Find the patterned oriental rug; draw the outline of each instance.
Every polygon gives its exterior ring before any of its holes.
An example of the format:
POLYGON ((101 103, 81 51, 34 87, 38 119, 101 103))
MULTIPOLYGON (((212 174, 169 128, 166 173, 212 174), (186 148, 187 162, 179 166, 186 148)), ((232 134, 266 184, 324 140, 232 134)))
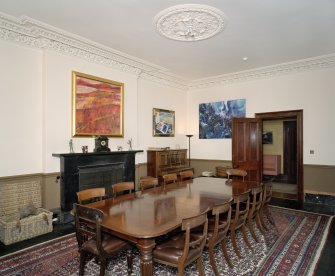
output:
MULTIPOLYGON (((252 251, 245 245, 241 233, 237 233, 237 240, 240 247, 243 259, 239 259, 234 252, 229 237, 227 241, 228 251, 234 267, 230 270, 223 256, 220 246, 215 247, 215 255, 220 275, 305 275, 312 274, 315 268, 326 240, 330 224, 333 217, 317 214, 275 207, 270 207, 276 225, 263 236, 255 226, 255 230, 260 240, 257 244, 248 232, 249 240, 252 245, 252 251)), ((79 262, 78 247, 74 233, 5 256, 0 258, 0 275, 78 275, 79 262)), ((120 253, 117 257, 109 262, 107 275, 127 275, 126 268, 126 257, 124 253, 120 253)), ((177 269, 154 263, 154 275, 177 275, 177 269)), ((99 267, 92 258, 85 267, 85 275, 99 275, 99 267)), ((208 253, 206 249, 203 254, 203 263, 206 275, 214 275, 209 262, 208 253)), ((134 257, 133 275, 140 275, 139 254, 135 248, 134 257)), ((185 275, 198 275, 196 265, 192 264, 185 269, 185 275)))

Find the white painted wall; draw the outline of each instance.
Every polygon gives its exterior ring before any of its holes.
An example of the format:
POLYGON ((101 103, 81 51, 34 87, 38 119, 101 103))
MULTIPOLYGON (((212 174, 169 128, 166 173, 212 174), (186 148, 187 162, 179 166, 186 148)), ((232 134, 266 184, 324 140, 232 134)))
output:
POLYGON ((94 147, 94 138, 72 137, 71 127, 72 89, 71 71, 76 71, 124 83, 124 138, 110 138, 109 143, 110 150, 116 150, 118 145, 128 150, 127 140, 133 139, 133 149, 144 150, 144 152, 136 154, 136 163, 146 162, 146 148, 151 147, 164 147, 169 146, 174 149, 178 144, 181 148, 187 146, 185 134, 186 118, 187 114, 186 105, 186 93, 180 90, 149 81, 138 79, 137 75, 117 70, 101 65, 93 64, 81 59, 60 54, 55 52, 38 50, 19 46, 13 43, 0 41, 0 56, 1 60, 0 73, 0 82, 1 100, 0 119, 2 130, 0 152, 3 160, 0 169, 0 176, 6 176, 46 172, 59 172, 59 158, 52 157, 52 153, 69 153, 69 139, 73 139, 75 152, 81 152, 81 145, 88 145, 90 152, 94 147), (152 111, 153 107, 174 110, 176 115, 176 137, 152 137, 152 111))
POLYGON ((137 76, 133 74, 123 72, 108 67, 87 62, 81 59, 71 57, 48 51, 44 55, 45 67, 45 79, 44 124, 44 172, 52 172, 59 171, 59 159, 55 157, 51 157, 52 153, 65 153, 69 152, 69 140, 73 138, 74 152, 81 152, 81 146, 88 145, 89 151, 93 151, 94 145, 94 138, 76 137, 72 138, 71 124, 72 116, 71 112, 72 106, 71 98, 72 92, 72 82, 71 77, 72 71, 76 71, 124 83, 124 138, 109 138, 109 147, 116 152, 117 146, 121 146, 125 149, 128 149, 127 140, 132 138, 134 145, 137 145, 137 128, 138 126, 136 118, 138 113, 137 106, 137 76))
POLYGON ((35 50, 19 46, 15 44, 1 41, 0 44, 0 93, 1 97, 0 104, 0 154, 1 158, 0 173, 0 177, 5 176, 36 173, 42 171, 42 150, 41 146, 42 142, 42 55, 40 51, 35 50))
MULTIPOLYGON (((71 138, 71 74, 73 70, 125 83, 125 108, 124 115, 125 138, 110 138, 110 146, 113 151, 119 145, 127 149, 127 140, 133 138, 134 149, 141 149, 145 151, 148 147, 176 147, 187 148, 188 141, 184 134, 195 134, 191 141, 191 158, 231 160, 231 139, 198 140, 198 107, 200 103, 243 98, 247 99, 247 116, 253 117, 254 113, 298 109, 304 109, 304 164, 335 165, 335 148, 332 141, 335 136, 335 118, 333 110, 335 102, 335 68, 323 69, 245 82, 224 86, 186 92, 139 78, 135 75, 100 65, 90 63, 80 59, 49 51, 36 50, 5 41, 0 41, 0 91, 1 95, 0 108, 1 133, 0 138, 0 152, 1 156, 0 177, 45 172, 59 172, 59 158, 51 157, 52 153, 64 153, 69 151, 68 143, 71 138), (176 113, 176 137, 152 137, 152 108, 173 109, 176 113), (310 149, 315 151, 314 155, 309 154, 310 149)), ((74 138, 75 151, 80 153, 82 145, 88 145, 90 150, 94 150, 94 138, 74 138)), ((146 152, 136 155, 136 163, 146 162, 146 152)))
POLYGON ((304 123, 304 164, 312 164, 335 165, 335 148, 333 145, 333 141, 335 133, 335 118, 334 114, 335 98, 335 68, 329 68, 312 71, 296 73, 265 79, 250 81, 223 86, 189 91, 189 99, 188 103, 189 115, 189 123, 190 131, 196 134, 193 140, 191 158, 231 160, 231 139, 198 139, 199 129, 198 124, 199 120, 198 109, 200 103, 212 102, 226 100, 246 98, 246 113, 247 117, 254 117, 254 113, 291 110, 299 109, 303 109, 304 123), (315 151, 314 155, 309 154, 310 149, 315 151))
MULTIPOLYGON (((138 103, 139 109, 138 118, 139 144, 143 150, 147 150, 150 147, 188 148, 186 133, 187 129, 187 94, 181 90, 156 83, 147 80, 139 79, 138 88, 138 103), (175 111, 175 137, 153 137, 153 108, 157 108, 175 111)), ((146 153, 141 161, 146 162, 146 153)))

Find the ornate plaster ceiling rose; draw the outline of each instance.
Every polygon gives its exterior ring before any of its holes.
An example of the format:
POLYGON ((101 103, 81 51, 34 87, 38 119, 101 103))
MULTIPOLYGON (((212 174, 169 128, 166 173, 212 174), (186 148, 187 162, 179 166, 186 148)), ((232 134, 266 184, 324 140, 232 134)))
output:
POLYGON ((183 5, 179 5, 173 6, 162 11, 155 16, 154 21, 158 31, 161 35, 174 40, 191 42, 192 41, 197 41, 207 39, 217 34, 223 30, 227 24, 227 20, 223 12, 211 6, 194 4, 187 4, 183 5))

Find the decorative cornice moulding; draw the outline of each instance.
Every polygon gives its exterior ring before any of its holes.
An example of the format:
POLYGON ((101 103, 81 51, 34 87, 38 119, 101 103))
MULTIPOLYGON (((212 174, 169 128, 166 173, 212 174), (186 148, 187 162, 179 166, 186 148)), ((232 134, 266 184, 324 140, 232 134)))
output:
POLYGON ((187 81, 176 76, 172 76, 166 73, 162 72, 142 72, 139 76, 140 78, 152 81, 161 84, 169 86, 183 90, 187 91, 188 89, 187 81))
POLYGON ((101 64, 107 66, 126 72, 138 75, 141 78, 180 89, 184 90, 195 89, 224 85, 256 79, 267 78, 295 72, 307 71, 331 67, 335 67, 335 53, 330 55, 317 57, 304 60, 260 68, 256 69, 191 81, 188 81, 178 76, 171 74, 167 69, 128 55, 86 39, 32 19, 27 17, 17 18, 4 14, 0 12, 0 39, 13 42, 35 48, 55 51, 64 54, 77 57, 93 63, 101 64))
POLYGON ((0 12, 0 39, 7 40, 35 48, 51 50, 65 54, 81 58, 92 62, 101 64, 121 70, 139 75, 142 71, 152 71, 167 70, 164 68, 160 67, 130 56, 112 49, 75 35, 27 17, 15 18, 0 12))
POLYGON ((329 54, 331 55, 326 55, 302 60, 270 66, 259 68, 228 74, 201 79, 191 81, 188 85, 188 89, 201 89, 211 87, 219 86, 228 85, 239 82, 243 82, 258 79, 263 79, 268 78, 294 73, 306 71, 316 70, 326 68, 335 67, 335 54, 329 54))

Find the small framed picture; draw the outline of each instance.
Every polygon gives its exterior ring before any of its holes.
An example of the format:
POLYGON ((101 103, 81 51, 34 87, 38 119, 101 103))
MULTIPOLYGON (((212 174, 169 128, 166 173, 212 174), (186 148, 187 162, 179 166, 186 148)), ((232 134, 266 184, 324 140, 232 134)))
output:
POLYGON ((155 108, 153 110, 153 136, 162 137, 171 137, 175 136, 175 112, 170 110, 167 110, 155 108))
POLYGON ((265 131, 264 133, 263 131, 262 139, 262 143, 265 144, 273 144, 273 134, 274 133, 265 131))

